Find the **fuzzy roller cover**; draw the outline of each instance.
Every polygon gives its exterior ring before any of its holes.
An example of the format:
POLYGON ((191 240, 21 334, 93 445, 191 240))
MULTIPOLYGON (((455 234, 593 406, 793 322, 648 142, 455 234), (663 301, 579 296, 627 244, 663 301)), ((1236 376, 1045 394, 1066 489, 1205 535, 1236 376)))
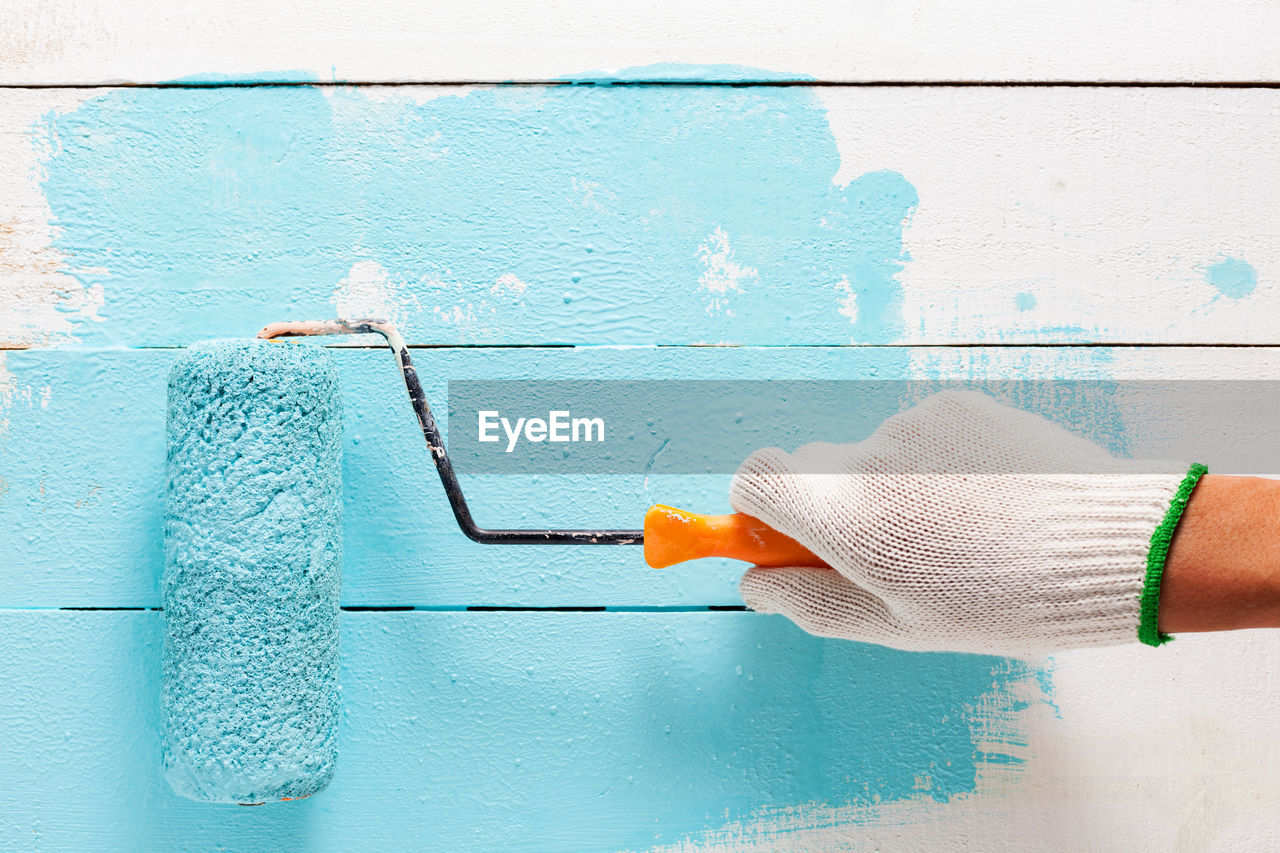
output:
POLYGON ((162 593, 166 626, 162 666, 162 737, 164 773, 175 793, 203 802, 256 803, 309 796, 323 789, 334 775, 338 710, 338 625, 341 564, 341 403, 336 369, 327 351, 310 345, 252 340, 218 340, 196 344, 185 352, 169 376, 167 426, 167 500, 163 526, 165 553, 162 593))

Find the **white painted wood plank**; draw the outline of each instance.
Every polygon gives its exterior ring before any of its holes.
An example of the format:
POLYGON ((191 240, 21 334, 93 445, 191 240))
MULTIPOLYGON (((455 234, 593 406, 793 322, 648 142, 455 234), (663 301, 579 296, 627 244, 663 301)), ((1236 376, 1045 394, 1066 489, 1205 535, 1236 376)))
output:
POLYGON ((1044 343, 1050 341, 1269 343, 1280 339, 1273 317, 1280 313, 1280 91, 1223 91, 995 88, 978 90, 819 90, 842 158, 837 184, 876 169, 895 169, 916 187, 920 200, 904 231, 902 342, 1044 343))
POLYGON ((425 4, 411 0, 305 0, 150 3, 139 0, 5 0, 0 7, 0 82, 10 84, 82 84, 165 81, 197 75, 244 76, 255 80, 426 81, 544 80, 665 63, 627 77, 712 79, 754 74, 717 66, 749 66, 784 77, 840 81, 945 80, 1023 81, 1264 80, 1280 78, 1280 8, 1266 0, 1163 2, 1158 0, 1100 3, 1083 0, 1037 3, 1002 0, 962 3, 806 0, 796 3, 661 0, 639 3, 575 0, 533 5, 508 0, 480 5, 457 0, 425 4))
POLYGON ((421 343, 1143 343, 1272 343, 1280 301, 1280 89, 1254 89, 750 87, 322 88, 225 90, 12 90, 0 93, 0 334, 0 343, 17 346, 79 340, 95 344, 173 345, 204 337, 250 333, 268 319, 363 310, 400 317, 410 340, 421 343))

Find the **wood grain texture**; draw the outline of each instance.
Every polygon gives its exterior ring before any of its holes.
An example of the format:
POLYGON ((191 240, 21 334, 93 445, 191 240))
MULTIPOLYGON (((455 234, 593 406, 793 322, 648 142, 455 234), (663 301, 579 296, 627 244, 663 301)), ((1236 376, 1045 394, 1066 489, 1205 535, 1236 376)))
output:
POLYGON ((0 36, 0 82, 11 84, 83 84, 238 78, 274 81, 319 80, 386 82, 546 80, 578 75, 608 80, 621 69, 671 63, 629 72, 628 78, 738 79, 765 76, 736 66, 764 68, 776 76, 839 81, 1272 80, 1280 77, 1274 46, 1280 34, 1280 14, 1264 0, 1098 3, 1076 0, 1041 5, 998 0, 953 5, 910 2, 811 0, 792 4, 705 2, 596 3, 574 0, 536 7, 509 1, 486 5, 480 15, 473 5, 454 0, 426 5, 400 0, 251 3, 239 0, 212 5, 186 0, 159 8, 144 2, 6 0, 0 10, 8 24, 0 36))
POLYGON ((931 343, 1267 343, 1275 340, 1269 317, 1280 310, 1280 241, 1273 223, 1280 217, 1280 90, 1260 90, 723 88, 504 87, 427 89, 58 90, 0 92, 0 167, 16 189, 0 206, 0 288, 17 308, 0 330, 9 346, 72 339, 96 345, 176 345, 201 337, 248 334, 269 320, 364 311, 397 317, 415 344, 764 344, 931 343))

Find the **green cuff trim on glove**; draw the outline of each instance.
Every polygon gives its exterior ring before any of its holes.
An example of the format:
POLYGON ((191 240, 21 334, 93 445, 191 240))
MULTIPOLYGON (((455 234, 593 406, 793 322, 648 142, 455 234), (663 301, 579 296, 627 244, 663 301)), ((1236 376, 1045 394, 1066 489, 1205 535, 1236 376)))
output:
POLYGON ((1158 646, 1172 639, 1171 635, 1158 631, 1157 619, 1163 573, 1168 552, 1174 534, 1191 494, 1199 480, 1207 471, 1207 466, 1197 463, 1192 465, 1175 494, 1163 520, 1153 533, 1151 540, 1144 583, 1140 603, 1140 622, 1137 635, 1141 642, 1153 646, 1158 646))

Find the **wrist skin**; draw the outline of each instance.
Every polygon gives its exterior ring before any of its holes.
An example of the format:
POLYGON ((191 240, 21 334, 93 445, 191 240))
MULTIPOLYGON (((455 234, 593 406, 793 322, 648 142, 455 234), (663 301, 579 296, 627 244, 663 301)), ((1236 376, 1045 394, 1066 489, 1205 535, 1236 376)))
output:
POLYGON ((1157 622, 1160 632, 1173 633, 1280 627, 1280 480, 1206 474, 1198 481, 1178 524, 1166 559, 1161 587, 1157 622))

